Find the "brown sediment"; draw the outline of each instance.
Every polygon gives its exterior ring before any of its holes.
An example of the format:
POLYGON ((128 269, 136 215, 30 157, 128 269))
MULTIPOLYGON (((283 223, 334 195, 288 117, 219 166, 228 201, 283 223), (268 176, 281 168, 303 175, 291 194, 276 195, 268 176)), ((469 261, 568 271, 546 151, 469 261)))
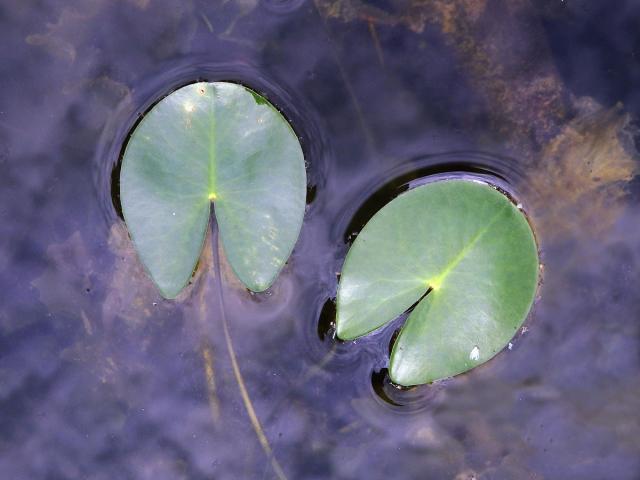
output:
POLYGON ((74 63, 77 56, 77 51, 74 44, 73 37, 77 25, 81 25, 88 20, 96 15, 100 8, 98 0, 90 0, 83 3, 81 8, 66 7, 62 9, 60 15, 55 23, 46 23, 46 32, 35 32, 26 36, 25 40, 27 44, 43 48, 49 53, 54 56, 67 61, 70 63, 74 63))
MULTIPOLYGON (((529 193, 531 213, 538 232, 548 240, 577 231, 598 235, 609 230, 622 211, 626 184, 636 174, 637 154, 632 138, 629 116, 620 105, 608 110, 590 98, 576 99, 570 95, 552 64, 546 43, 541 41, 536 44, 536 53, 542 57, 533 66, 525 65, 522 59, 508 51, 526 40, 518 37, 501 39, 499 22, 492 22, 481 37, 473 22, 481 18, 478 3, 466 1, 452 2, 434 0, 429 2, 440 15, 439 23, 450 44, 454 46, 476 89, 484 95, 491 108, 492 128, 510 143, 509 147, 519 155, 531 159, 523 180, 522 190, 529 193)), ((536 28, 525 24, 523 19, 532 14, 529 2, 522 0, 509 4, 508 18, 529 35, 536 28)))
POLYGON ((559 132, 571 109, 564 86, 551 61, 541 28, 537 29, 527 22, 527 16, 533 8, 525 1, 511 2, 503 15, 508 15, 509 29, 505 28, 503 22, 494 20, 488 21, 483 17, 488 14, 486 0, 419 0, 411 2, 402 10, 392 14, 365 4, 358 0, 315 0, 319 10, 326 18, 338 18, 344 21, 361 20, 373 25, 403 26, 417 33, 422 32, 428 24, 439 30, 467 73, 474 88, 486 101, 491 130, 507 140, 512 150, 524 150, 528 158, 559 132), (535 42, 535 62, 526 63, 512 52, 514 44, 530 43, 532 36, 535 42))
POLYGON ((103 320, 109 325, 117 317, 125 321, 129 327, 140 328, 152 314, 153 304, 153 298, 158 303, 160 299, 155 286, 147 275, 137 256, 132 243, 128 235, 126 228, 122 222, 117 222, 112 225, 108 241, 109 248, 116 258, 115 265, 102 307, 103 320))
POLYGON ((440 28, 447 44, 452 47, 468 74, 472 85, 486 100, 492 129, 512 143, 511 147, 523 151, 530 158, 543 145, 557 134, 571 109, 564 86, 550 59, 550 54, 541 27, 533 26, 526 20, 531 13, 532 7, 524 1, 510 3, 505 13, 509 28, 500 20, 484 21, 486 2, 466 0, 457 1, 427 0, 422 5, 429 5, 431 13, 428 21, 440 28), (531 49, 526 58, 513 53, 514 47, 531 49), (535 54, 535 60, 530 62, 529 57, 535 54))
POLYGON ((633 142, 633 130, 630 116, 625 113, 621 105, 608 109, 602 107, 592 100, 587 98, 575 102, 579 112, 575 119, 565 125, 562 131, 544 147, 538 167, 529 171, 525 191, 531 200, 530 213, 538 230, 547 238, 554 238, 572 232, 597 235, 608 231, 624 209, 623 199, 626 194, 625 186, 637 174, 637 154, 633 142))

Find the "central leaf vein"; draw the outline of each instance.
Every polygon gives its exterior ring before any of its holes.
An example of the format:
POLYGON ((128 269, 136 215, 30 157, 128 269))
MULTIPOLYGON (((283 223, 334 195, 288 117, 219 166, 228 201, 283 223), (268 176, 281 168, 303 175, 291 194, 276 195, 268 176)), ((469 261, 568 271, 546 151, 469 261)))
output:
POLYGON ((484 228, 480 229, 474 236, 444 268, 441 273, 426 282, 429 287, 435 291, 439 289, 449 275, 468 254, 481 239, 492 227, 503 213, 507 211, 508 207, 502 209, 486 224, 484 228))

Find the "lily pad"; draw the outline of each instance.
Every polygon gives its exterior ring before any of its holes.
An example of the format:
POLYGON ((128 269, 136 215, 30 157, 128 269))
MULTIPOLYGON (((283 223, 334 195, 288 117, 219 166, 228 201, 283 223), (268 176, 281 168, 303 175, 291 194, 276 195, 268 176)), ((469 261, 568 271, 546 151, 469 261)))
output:
POLYGON ((487 184, 463 180, 443 180, 415 188, 393 200, 373 216, 356 239, 345 260, 338 289, 336 327, 338 337, 345 340, 354 339, 377 329, 395 318, 419 301, 408 317, 393 347, 389 371, 392 382, 406 386, 426 383, 467 371, 489 360, 506 345, 527 317, 537 289, 538 257, 534 236, 524 215, 507 197, 487 184))
POLYGON ((120 180, 120 190, 124 217, 139 257, 164 297, 173 298, 182 290, 189 280, 200 256, 210 218, 210 206, 213 202, 225 255, 238 278, 252 291, 263 291, 270 286, 290 255, 300 231, 305 207, 306 179, 303 153, 297 137, 287 120, 263 97, 242 85, 223 82, 192 84, 181 88, 164 98, 147 113, 133 133, 125 149, 120 180))

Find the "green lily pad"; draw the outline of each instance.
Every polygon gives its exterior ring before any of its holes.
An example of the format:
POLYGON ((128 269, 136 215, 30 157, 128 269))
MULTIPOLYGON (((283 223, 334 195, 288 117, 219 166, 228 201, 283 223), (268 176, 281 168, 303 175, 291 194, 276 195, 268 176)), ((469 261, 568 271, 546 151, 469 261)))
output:
POLYGON ((297 137, 288 122, 265 98, 239 84, 217 82, 192 84, 179 89, 163 99, 148 112, 133 133, 125 149, 120 180, 120 191, 124 217, 139 257, 164 297, 173 298, 182 290, 189 280, 200 256, 210 217, 210 206, 213 202, 225 255, 240 280, 252 291, 263 291, 271 285, 292 251, 300 230, 305 209, 306 179, 303 153, 297 137))
POLYGON ((443 180, 415 188, 395 199, 375 214, 357 237, 345 260, 338 289, 336 326, 338 338, 349 340, 365 335, 394 319, 420 300, 408 317, 393 347, 389 371, 392 382, 406 386, 426 383, 467 371, 489 360, 506 345, 527 317, 536 293, 539 263, 535 238, 525 217, 504 194, 483 183, 461 180, 443 180))

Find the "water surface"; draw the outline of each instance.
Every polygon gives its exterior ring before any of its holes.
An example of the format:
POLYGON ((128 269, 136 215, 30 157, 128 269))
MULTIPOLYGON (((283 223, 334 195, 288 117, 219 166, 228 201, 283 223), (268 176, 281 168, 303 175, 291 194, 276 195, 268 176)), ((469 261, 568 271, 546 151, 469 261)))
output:
POLYGON ((640 218, 634 124, 640 111, 637 19, 640 9, 630 0, 614 8, 585 2, 467 1, 252 0, 202 1, 136 0, 71 2, 44 0, 0 4, 0 341, 0 477, 10 479, 386 479, 640 479, 640 295, 640 218), (284 112, 300 135, 308 165, 310 200, 300 238, 288 265, 267 294, 250 294, 222 267, 226 313, 239 366, 268 445, 256 435, 233 373, 222 327, 208 247, 192 284, 178 301, 164 301, 142 271, 117 210, 117 164, 129 130, 153 103, 177 87, 196 80, 239 80, 264 94, 284 112), (347 247, 367 219, 386 202, 427 175, 453 173, 488 175, 521 201, 535 228, 543 261, 543 285, 531 316, 508 348, 484 366, 439 384, 398 392, 386 379, 389 343, 398 322, 357 342, 337 343, 331 335, 332 300, 347 247))

